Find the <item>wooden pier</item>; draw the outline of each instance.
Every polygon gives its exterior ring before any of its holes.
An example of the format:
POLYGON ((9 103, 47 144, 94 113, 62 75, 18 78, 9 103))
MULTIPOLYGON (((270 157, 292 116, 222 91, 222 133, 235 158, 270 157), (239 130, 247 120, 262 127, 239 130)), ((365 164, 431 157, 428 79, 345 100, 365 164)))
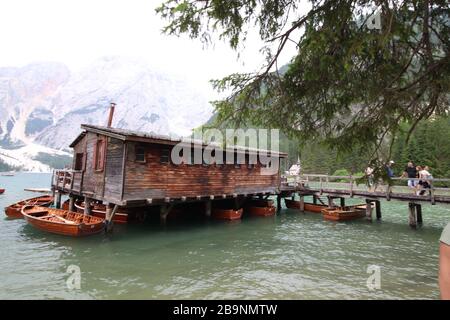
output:
POLYGON ((374 204, 367 207, 367 216, 371 221, 373 208, 374 206, 377 220, 381 220, 382 216, 380 200, 393 201, 400 201, 408 203, 409 223, 412 228, 423 223, 422 214, 422 204, 450 204, 450 179, 431 179, 427 180, 430 185, 430 189, 422 189, 426 192, 422 195, 415 194, 414 190, 406 186, 409 178, 392 178, 393 185, 383 184, 378 185, 375 190, 371 190, 363 183, 359 182, 362 177, 346 176, 337 176, 314 174, 305 174, 294 178, 292 182, 283 181, 278 198, 280 203, 282 197, 291 197, 298 194, 302 203, 305 196, 312 196, 314 204, 319 199, 326 197, 329 206, 334 205, 333 201, 338 198, 341 206, 345 206, 345 199, 350 198, 359 198, 364 199, 367 204, 374 204), (445 187, 437 187, 438 184, 445 185, 445 187))

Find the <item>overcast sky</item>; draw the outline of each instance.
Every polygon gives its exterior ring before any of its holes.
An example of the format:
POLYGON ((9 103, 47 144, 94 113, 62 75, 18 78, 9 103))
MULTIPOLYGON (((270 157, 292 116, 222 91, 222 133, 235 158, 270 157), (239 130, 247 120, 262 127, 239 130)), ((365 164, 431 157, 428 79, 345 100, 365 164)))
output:
MULTIPOLYGON (((0 66, 21 66, 34 61, 56 61, 65 63, 74 71, 87 65, 97 58, 107 55, 115 55, 144 58, 152 65, 166 72, 183 74, 200 84, 206 84, 209 79, 222 77, 232 72, 251 71, 258 67, 264 60, 259 51, 262 44, 258 39, 257 29, 247 43, 245 50, 241 52, 241 57, 237 60, 237 52, 231 50, 226 43, 216 43, 214 47, 204 48, 199 40, 191 40, 186 37, 165 36, 160 32, 165 23, 153 10, 164 0, 0 0, 0 38, 2 42, 0 53, 0 66)), ((291 46, 282 58, 283 63, 287 62, 296 49, 291 46)))

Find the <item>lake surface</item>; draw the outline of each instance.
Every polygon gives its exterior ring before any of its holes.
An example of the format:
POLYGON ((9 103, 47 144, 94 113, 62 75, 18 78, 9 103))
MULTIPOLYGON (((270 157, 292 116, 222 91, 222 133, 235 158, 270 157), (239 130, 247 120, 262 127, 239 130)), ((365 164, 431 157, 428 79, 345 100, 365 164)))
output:
MULTIPOLYGON (((323 221, 321 215, 300 213, 285 209, 275 217, 263 218, 244 218, 241 222, 233 223, 204 220, 182 223, 173 222, 164 226, 154 223, 116 225, 113 234, 77 239, 43 233, 27 225, 24 220, 6 220, 3 211, 0 220, 0 299, 381 299, 438 299, 438 240, 443 228, 450 220, 450 207, 423 205, 424 226, 414 231, 408 225, 407 203, 395 202, 382 202, 383 220, 370 222, 364 219, 345 223, 323 221), (70 275, 67 271, 70 266, 77 266, 81 272, 81 289, 74 289, 67 285, 70 275), (367 287, 368 267, 379 270, 381 288, 372 290, 367 287)), ((0 208, 18 200, 37 195, 22 190, 27 187, 49 187, 51 175, 47 174, 22 173, 12 177, 0 177, 0 188, 6 188, 6 193, 0 196, 0 208)))

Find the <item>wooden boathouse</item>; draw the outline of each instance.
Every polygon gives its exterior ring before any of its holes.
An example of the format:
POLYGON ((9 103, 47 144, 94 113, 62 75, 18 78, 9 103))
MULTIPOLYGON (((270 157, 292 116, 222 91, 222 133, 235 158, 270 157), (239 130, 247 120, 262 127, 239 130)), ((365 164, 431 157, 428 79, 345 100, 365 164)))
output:
MULTIPOLYGON (((232 146, 234 147, 216 149, 215 152, 223 152, 223 160, 228 152, 233 154, 234 163, 222 164, 193 164, 192 160, 184 157, 181 164, 174 164, 171 160, 172 149, 183 140, 178 138, 115 128, 85 124, 81 126, 83 130, 70 146, 73 150, 73 162, 72 169, 55 171, 52 180, 52 189, 56 196, 56 205, 60 206, 61 194, 69 194, 71 210, 75 199, 81 198, 88 204, 95 201, 107 204, 107 220, 110 220, 119 206, 127 208, 161 206, 161 218, 166 217, 173 204, 185 202, 205 202, 207 211, 211 211, 211 200, 235 199, 237 207, 240 201, 256 196, 263 197, 280 193, 281 181, 280 171, 270 175, 264 175, 260 173, 264 166, 259 160, 254 164, 248 164, 249 157, 261 151, 268 152, 273 161, 279 162, 287 157, 286 153, 232 146), (245 164, 238 164, 238 154, 246 158, 245 164)), ((200 142, 192 140, 192 148, 199 148, 203 151, 206 145, 200 142)), ((89 205, 85 205, 86 213, 89 213, 89 205)))

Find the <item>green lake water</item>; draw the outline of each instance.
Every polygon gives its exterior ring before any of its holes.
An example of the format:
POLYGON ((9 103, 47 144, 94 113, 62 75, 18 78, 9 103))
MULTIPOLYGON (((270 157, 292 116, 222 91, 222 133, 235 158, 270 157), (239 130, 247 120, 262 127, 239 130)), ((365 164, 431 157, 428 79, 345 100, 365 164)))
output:
MULTIPOLYGON (((207 219, 181 223, 173 222, 164 226, 154 223, 116 225, 113 234, 78 239, 47 234, 28 226, 24 220, 7 220, 2 212, 0 223, 0 299, 397 299, 438 299, 438 240, 443 228, 450 220, 450 207, 423 205, 424 226, 413 231, 408 225, 407 202, 382 202, 383 218, 381 222, 361 220, 343 223, 324 222, 319 214, 301 214, 294 210, 283 209, 277 216, 266 218, 245 218, 237 222, 220 222, 207 219), (367 270, 372 264, 380 268, 381 289, 371 290, 366 286, 367 270), (67 271, 73 264, 81 270, 81 288, 70 290, 66 282, 70 275, 67 271)), ((13 177, 0 177, 0 188, 8 189, 0 198, 0 208, 18 200, 37 195, 22 190, 27 187, 50 187, 50 174, 21 173, 13 177)))

